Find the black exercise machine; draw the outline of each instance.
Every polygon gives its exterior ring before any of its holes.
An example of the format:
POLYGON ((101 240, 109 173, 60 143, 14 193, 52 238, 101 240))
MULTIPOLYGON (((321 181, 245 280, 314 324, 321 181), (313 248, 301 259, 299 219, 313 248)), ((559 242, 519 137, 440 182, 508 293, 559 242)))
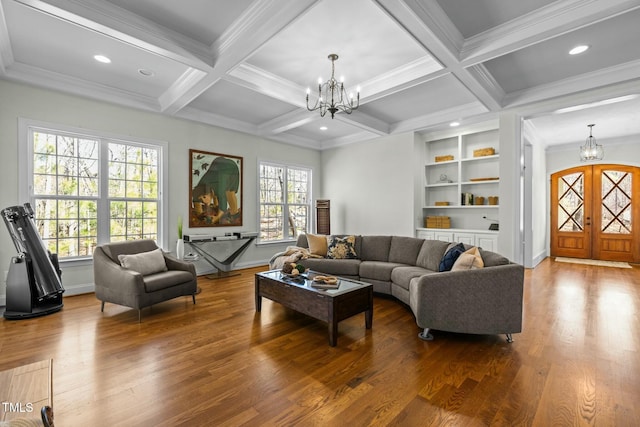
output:
POLYGON ((63 308, 62 297, 64 290, 61 283, 61 272, 59 267, 57 254, 52 254, 45 246, 39 235, 33 219, 33 210, 28 202, 22 206, 13 206, 1 210, 2 216, 19 255, 12 257, 6 281, 6 310, 3 315, 7 319, 25 319, 50 314, 58 311, 63 308))

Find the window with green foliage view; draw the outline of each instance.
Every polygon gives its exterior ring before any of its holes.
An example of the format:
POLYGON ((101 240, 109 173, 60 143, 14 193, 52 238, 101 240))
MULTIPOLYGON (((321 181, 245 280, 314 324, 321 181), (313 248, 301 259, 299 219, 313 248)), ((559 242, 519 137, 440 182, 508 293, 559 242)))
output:
POLYGON ((311 198, 311 170, 297 167, 261 162, 259 178, 260 203, 259 226, 260 233, 259 237, 261 242, 278 241, 296 239, 299 234, 309 231, 310 226, 311 198))
POLYGON ((103 242, 149 238, 158 241, 160 216, 159 170, 162 147, 117 141, 29 127, 32 160, 31 189, 30 197, 37 229, 46 247, 62 259, 90 257, 99 242, 103 242))

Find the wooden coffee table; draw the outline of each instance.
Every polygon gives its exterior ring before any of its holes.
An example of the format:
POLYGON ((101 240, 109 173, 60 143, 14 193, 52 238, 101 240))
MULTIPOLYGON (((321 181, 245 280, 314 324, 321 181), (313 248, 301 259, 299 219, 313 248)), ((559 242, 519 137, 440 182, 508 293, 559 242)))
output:
POLYGON ((330 346, 336 346, 337 340, 338 322, 360 313, 365 312, 365 325, 367 329, 371 329, 373 316, 373 286, 368 283, 347 279, 339 278, 339 289, 317 289, 312 286, 312 278, 315 273, 311 272, 303 277, 292 279, 282 274, 281 270, 274 270, 255 274, 255 297, 256 311, 261 312, 262 296, 294 310, 314 318, 328 323, 329 341, 330 346))

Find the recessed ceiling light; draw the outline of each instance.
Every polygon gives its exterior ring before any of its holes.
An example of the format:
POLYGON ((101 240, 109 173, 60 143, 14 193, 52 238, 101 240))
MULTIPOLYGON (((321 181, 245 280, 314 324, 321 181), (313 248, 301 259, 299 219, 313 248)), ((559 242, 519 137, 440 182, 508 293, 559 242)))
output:
POLYGON ((146 77, 151 77, 155 75, 155 74, 152 70, 146 69, 138 69, 138 73, 146 77))
POLYGON ((578 45, 571 49, 569 52, 570 55, 576 55, 584 52, 589 49, 589 46, 587 45, 578 45))
POLYGON ((323 131, 325 131, 329 128, 326 126, 321 126, 319 129, 323 131))
POLYGON ((460 123, 458 122, 454 122, 456 121, 452 122, 448 125, 451 127, 456 127, 460 125, 460 123))
POLYGON ((103 55, 94 55, 94 59, 99 62, 107 64, 112 62, 111 61, 110 58, 107 57, 103 55))

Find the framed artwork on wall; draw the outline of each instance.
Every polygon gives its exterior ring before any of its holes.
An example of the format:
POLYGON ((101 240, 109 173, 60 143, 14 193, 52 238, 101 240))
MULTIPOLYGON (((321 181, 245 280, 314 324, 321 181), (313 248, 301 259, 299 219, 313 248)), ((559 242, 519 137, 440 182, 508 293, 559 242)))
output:
POLYGON ((219 227, 242 226, 242 188, 243 180, 242 157, 189 149, 190 172, 189 195, 190 204, 189 227, 219 227))

